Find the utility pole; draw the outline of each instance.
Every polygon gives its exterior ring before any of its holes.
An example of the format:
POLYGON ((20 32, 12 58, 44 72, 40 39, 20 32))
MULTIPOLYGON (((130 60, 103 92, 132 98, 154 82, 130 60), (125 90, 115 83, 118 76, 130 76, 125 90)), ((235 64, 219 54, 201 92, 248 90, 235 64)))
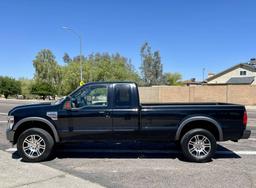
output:
POLYGON ((202 71, 202 82, 204 82, 205 78, 205 68, 203 68, 202 71))

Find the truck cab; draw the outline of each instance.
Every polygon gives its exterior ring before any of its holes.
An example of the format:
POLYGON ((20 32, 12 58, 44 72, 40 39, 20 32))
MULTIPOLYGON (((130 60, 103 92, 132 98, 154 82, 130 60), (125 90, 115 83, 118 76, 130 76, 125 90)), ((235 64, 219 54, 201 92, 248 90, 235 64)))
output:
POLYGON ((112 139, 120 136, 124 139, 129 136, 133 137, 137 135, 139 129, 140 115, 139 111, 140 107, 137 85, 134 83, 119 83, 96 83, 89 84, 75 91, 69 95, 63 103, 63 107, 58 111, 58 128, 60 136, 65 141, 71 140, 98 139, 112 139))

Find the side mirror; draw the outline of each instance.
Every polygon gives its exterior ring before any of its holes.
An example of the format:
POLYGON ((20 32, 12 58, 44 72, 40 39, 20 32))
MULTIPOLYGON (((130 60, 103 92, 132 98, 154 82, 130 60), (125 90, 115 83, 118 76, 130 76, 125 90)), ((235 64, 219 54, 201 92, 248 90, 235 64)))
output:
POLYGON ((71 110, 72 109, 71 106, 71 100, 69 99, 65 101, 63 108, 66 110, 71 110))

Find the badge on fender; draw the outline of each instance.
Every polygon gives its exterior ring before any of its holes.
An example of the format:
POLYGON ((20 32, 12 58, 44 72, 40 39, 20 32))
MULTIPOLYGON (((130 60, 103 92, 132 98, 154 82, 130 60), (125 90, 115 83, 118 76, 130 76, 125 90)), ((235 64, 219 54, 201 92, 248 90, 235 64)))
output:
POLYGON ((58 112, 47 112, 47 114, 45 114, 53 120, 58 120, 58 112))

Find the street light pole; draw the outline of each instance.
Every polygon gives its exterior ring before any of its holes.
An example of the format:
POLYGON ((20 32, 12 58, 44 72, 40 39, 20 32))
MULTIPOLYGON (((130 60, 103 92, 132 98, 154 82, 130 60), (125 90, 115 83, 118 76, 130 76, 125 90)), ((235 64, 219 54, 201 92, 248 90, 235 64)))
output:
POLYGON ((205 75, 205 68, 202 69, 202 73, 203 77, 202 75, 203 80, 202 80, 204 83, 205 75))
POLYGON ((80 43, 80 86, 82 82, 83 84, 83 80, 82 65, 82 39, 81 35, 74 31, 72 28, 63 26, 62 29, 64 29, 70 31, 76 35, 79 39, 80 43))
POLYGON ((82 38, 83 37, 79 36, 80 44, 80 78, 81 84, 83 82, 83 78, 82 65, 82 38))

